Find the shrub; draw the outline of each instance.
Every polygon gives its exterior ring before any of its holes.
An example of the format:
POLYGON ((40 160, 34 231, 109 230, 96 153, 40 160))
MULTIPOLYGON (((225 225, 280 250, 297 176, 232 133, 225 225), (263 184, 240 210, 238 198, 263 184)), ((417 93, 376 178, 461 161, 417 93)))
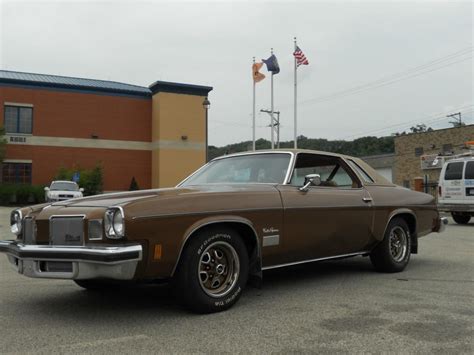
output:
POLYGON ((139 186, 135 178, 136 177, 133 177, 130 184, 129 191, 133 191, 140 190, 139 186))
POLYGON ((8 205, 12 204, 21 205, 27 205, 43 203, 44 201, 44 186, 37 185, 15 184, 0 184, 0 205, 8 205))
POLYGON ((103 183, 103 170, 101 164, 97 164, 93 169, 85 169, 78 167, 74 168, 70 168, 60 167, 54 179, 57 180, 67 180, 71 181, 73 176, 77 172, 79 172, 79 178, 78 185, 84 189, 84 196, 93 195, 102 193, 103 183))

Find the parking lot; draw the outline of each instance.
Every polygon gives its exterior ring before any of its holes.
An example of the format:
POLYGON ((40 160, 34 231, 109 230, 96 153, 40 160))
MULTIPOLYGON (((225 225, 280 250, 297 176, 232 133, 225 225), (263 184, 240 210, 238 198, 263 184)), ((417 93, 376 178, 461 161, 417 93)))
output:
MULTIPOLYGON (((175 302, 167 286, 150 286, 125 289, 119 293, 95 294, 82 290, 72 282, 30 279, 17 275, 11 268, 3 254, 0 259, 0 353, 100 352, 152 353, 269 353, 360 353, 364 352, 427 353, 472 353, 474 349, 473 333, 474 305, 474 222, 467 226, 455 225, 451 219, 445 234, 432 234, 420 239, 420 253, 413 256, 406 271, 398 274, 382 274, 374 272, 368 259, 362 257, 300 266, 265 272, 262 289, 248 288, 235 307, 226 312, 208 315, 194 315, 182 310, 175 302)), ((10 209, 0 207, 0 239, 10 239, 8 219, 10 209)))

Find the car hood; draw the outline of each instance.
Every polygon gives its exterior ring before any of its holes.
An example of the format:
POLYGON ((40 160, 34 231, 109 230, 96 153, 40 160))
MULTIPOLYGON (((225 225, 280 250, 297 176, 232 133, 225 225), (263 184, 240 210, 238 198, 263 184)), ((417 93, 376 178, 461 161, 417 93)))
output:
POLYGON ((239 192, 275 191, 275 187, 270 184, 241 184, 227 185, 204 185, 189 187, 167 188, 135 191, 129 192, 112 193, 86 197, 54 203, 52 207, 60 206, 69 207, 103 207, 120 206, 124 207, 133 204, 150 200, 163 202, 167 200, 173 200, 180 197, 187 197, 191 198, 202 195, 216 194, 231 194, 239 192))

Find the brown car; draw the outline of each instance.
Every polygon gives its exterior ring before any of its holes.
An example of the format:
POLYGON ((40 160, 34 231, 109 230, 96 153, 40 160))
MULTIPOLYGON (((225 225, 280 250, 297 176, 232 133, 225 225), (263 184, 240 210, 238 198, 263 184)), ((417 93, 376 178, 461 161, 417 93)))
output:
POLYGON ((249 279, 261 281, 263 270, 316 261, 362 255, 369 256, 376 270, 386 272, 399 272, 405 268, 412 253, 418 252, 418 238, 432 232, 441 232, 446 222, 439 214, 432 196, 397 186, 387 181, 361 160, 353 157, 323 152, 299 150, 272 150, 230 155, 214 159, 174 188, 108 194, 17 209, 11 214, 11 229, 17 236, 16 240, 0 241, 0 248, 20 273, 30 277, 68 279, 87 289, 105 289, 125 280, 148 282, 170 280, 178 296, 187 307, 198 312, 213 312, 228 309, 238 300, 249 279))

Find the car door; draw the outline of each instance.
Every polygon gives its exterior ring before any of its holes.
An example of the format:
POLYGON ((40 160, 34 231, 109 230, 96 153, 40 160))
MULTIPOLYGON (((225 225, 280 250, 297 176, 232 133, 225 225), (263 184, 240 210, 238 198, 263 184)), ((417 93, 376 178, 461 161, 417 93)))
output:
POLYGON ((308 153, 299 153, 296 159, 295 165, 290 184, 279 186, 284 212, 284 235, 283 240, 284 248, 287 252, 286 262, 294 262, 362 252, 369 242, 373 219, 373 212, 371 198, 369 194, 364 188, 357 176, 341 157, 308 153), (304 184, 304 177, 308 174, 320 174, 322 182, 320 186, 311 186, 305 191, 301 191, 300 187, 304 184))

